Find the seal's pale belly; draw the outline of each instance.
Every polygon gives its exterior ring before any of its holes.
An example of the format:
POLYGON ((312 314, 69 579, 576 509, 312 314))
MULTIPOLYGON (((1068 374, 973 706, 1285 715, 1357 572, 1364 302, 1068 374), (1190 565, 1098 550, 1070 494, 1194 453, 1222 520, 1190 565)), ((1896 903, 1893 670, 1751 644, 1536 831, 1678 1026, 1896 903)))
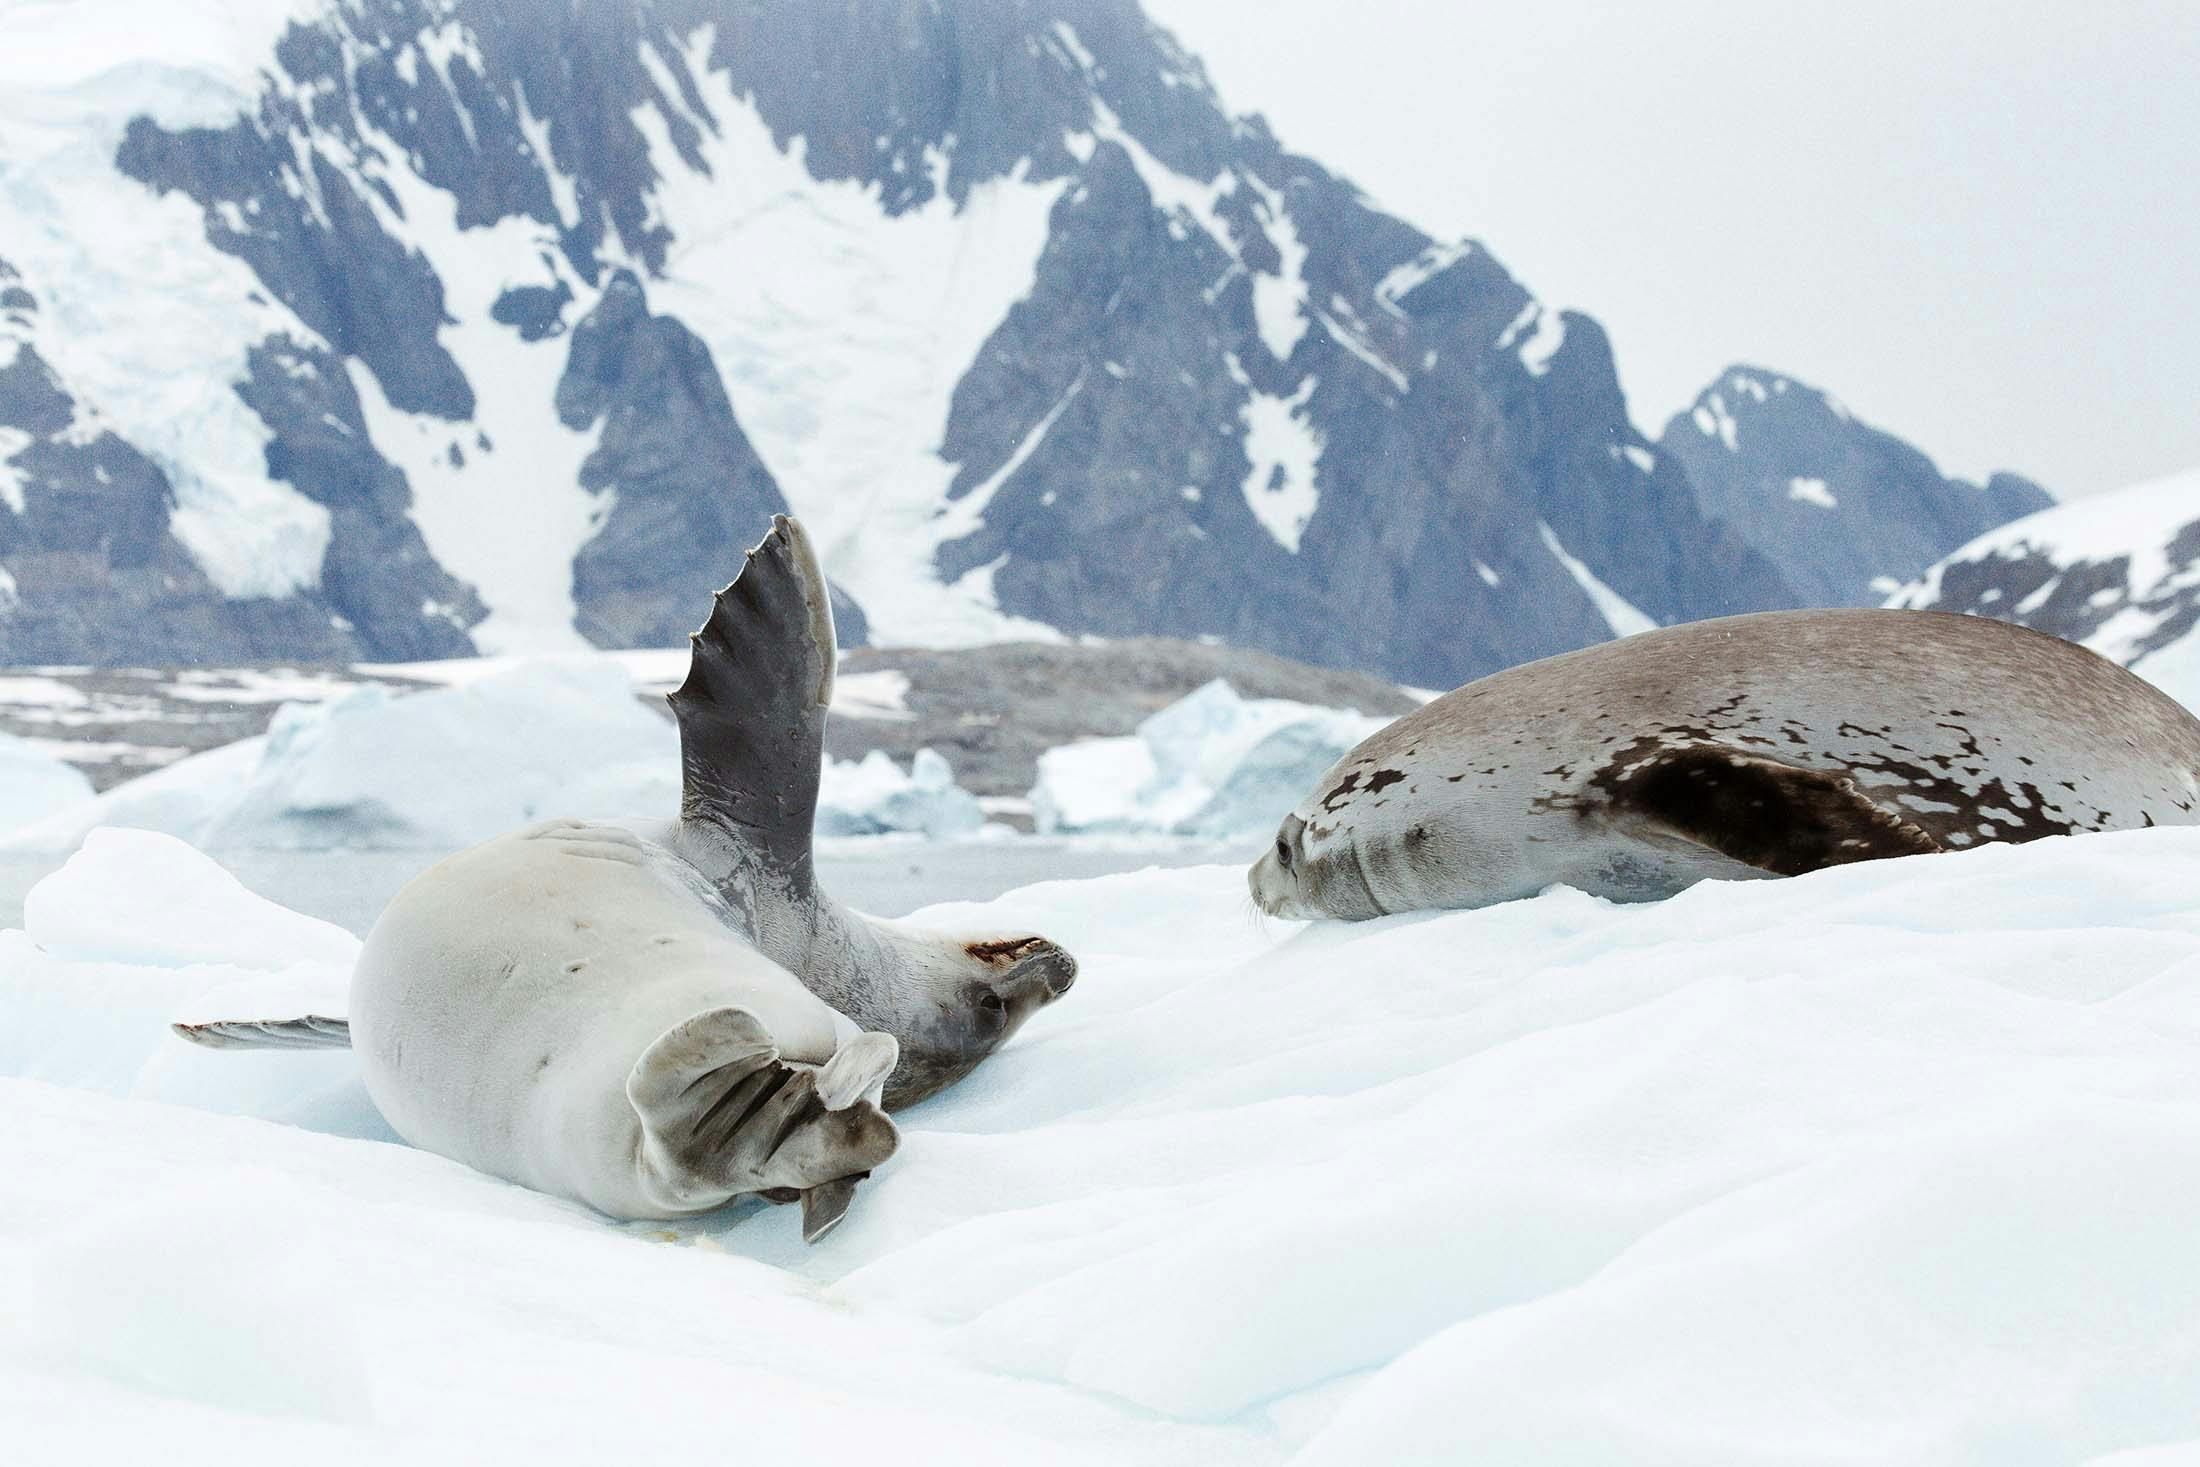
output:
POLYGON ((578 1198, 616 1216, 650 1216, 653 1205, 638 1189, 633 1164, 641 1126, 625 1087, 638 1058, 666 1031, 699 1012, 734 1005, 756 1014, 785 1058, 822 1064, 855 1028, 784 971, 743 943, 658 853, 617 827, 554 822, 493 840, 445 860, 398 895, 370 933, 355 971, 350 1005, 353 1040, 371 1096, 395 1129, 411 1143, 540 1190, 578 1198))

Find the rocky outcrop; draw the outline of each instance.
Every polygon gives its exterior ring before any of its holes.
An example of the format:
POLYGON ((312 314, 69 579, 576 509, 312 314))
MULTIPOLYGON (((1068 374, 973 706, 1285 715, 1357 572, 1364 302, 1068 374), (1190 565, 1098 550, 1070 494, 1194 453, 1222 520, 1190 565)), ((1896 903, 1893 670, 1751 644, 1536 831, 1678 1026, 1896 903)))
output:
POLYGON ((2184 642, 2200 623, 2200 470, 2082 499, 2004 525, 1953 551, 1890 599, 1889 605, 1988 616, 2014 621, 2082 644, 2153 676, 2158 665, 2146 660, 2184 642))
POLYGON ((1704 512, 1773 561, 1805 605, 1875 606, 1938 559, 1995 526, 2048 507, 2053 501, 2044 490, 2015 474, 1995 474, 1985 486, 1943 476, 1924 452, 1855 418, 1838 400, 1790 376, 1748 366, 1732 366, 1666 425, 1658 450, 1685 466, 1704 512))

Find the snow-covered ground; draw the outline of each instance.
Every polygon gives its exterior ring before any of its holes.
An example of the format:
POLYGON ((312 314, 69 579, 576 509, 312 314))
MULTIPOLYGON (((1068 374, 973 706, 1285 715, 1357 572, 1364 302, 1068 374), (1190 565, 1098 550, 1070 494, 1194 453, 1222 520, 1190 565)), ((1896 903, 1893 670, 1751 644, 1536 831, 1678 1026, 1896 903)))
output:
POLYGON ((169 1018, 332 1005, 351 939, 249 897, 188 847, 154 834, 108 833, 32 895, 27 932, 0 935, 0 1075, 0 1141, 0 1415, 14 1460, 590 1460, 797 1453, 803 1460, 1400 1463, 2172 1463, 2200 1452, 2200 832, 2155 830, 1853 866, 1785 882, 1702 885, 1660 906, 1614 907, 1566 890, 1480 912, 1309 926, 1251 921, 1231 866, 1040 885, 919 921, 1031 925, 1079 951, 1081 983, 970 1082, 904 1117, 905 1143, 835 1235, 805 1251, 786 1212, 750 1206, 683 1225, 620 1226, 388 1142, 341 1054, 208 1055, 166 1037, 169 1018))

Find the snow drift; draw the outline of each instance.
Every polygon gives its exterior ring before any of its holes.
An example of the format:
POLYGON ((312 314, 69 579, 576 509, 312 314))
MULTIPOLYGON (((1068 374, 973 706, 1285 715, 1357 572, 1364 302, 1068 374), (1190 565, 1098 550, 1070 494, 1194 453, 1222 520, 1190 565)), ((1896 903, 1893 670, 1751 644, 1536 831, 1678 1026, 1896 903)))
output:
POLYGON ((1047 930, 1083 958, 1080 986, 963 1086, 904 1115, 905 1144, 827 1244, 805 1251, 787 1214, 749 1205, 682 1225, 623 1226, 386 1143, 342 1055, 207 1055, 165 1037, 168 1018, 325 1005, 342 938, 254 903, 191 850, 153 835, 104 836, 33 895, 27 932, 0 937, 0 1074, 0 1110, 0 1410, 33 1459, 175 1453, 239 1462, 421 1457, 648 1460, 716 1441, 744 1453, 891 1454, 897 1462, 1924 1464, 2190 1460, 2200 1441, 2200 913, 2200 830, 2151 830, 1853 866, 1784 882, 1702 885, 1660 906, 1616 907, 1564 890, 1484 911, 1309 926, 1244 921, 1242 873, 1222 866, 1059 883, 920 913, 918 922, 1047 930), (126 950, 84 935, 133 927, 126 950))
POLYGON ((1036 828, 1042 834, 1123 833, 1227 839, 1267 835, 1321 774, 1389 720, 1281 699, 1244 699, 1225 681, 1216 679, 1143 721, 1132 736, 1084 740, 1047 751, 1040 759, 1038 781, 1031 794, 1036 828))
MULTIPOLYGON (((485 676, 409 695, 366 683, 324 703, 283 705, 264 736, 210 751, 58 810, 4 840, 13 849, 69 851, 95 826, 160 830, 205 850, 456 850, 543 818, 671 817, 680 806, 679 736, 669 716, 636 697, 630 671, 615 658, 573 657, 524 661, 485 676)), ((942 835, 964 834, 982 824, 975 798, 955 785, 946 761, 926 749, 907 773, 880 754, 856 766, 828 762, 821 787, 820 833, 853 835, 900 831, 942 835)))

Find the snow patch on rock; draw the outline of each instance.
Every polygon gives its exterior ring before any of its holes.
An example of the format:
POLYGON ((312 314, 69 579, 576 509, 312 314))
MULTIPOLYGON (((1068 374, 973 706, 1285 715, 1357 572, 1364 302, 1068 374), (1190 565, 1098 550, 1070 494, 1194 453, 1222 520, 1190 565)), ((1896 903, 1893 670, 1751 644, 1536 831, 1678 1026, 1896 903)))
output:
MULTIPOLYGON (((565 366, 568 344, 561 334, 530 343, 490 315, 497 297, 516 283, 565 283, 585 315, 597 292, 565 267, 555 231, 528 217, 511 215, 488 227, 459 228, 457 198, 414 174, 401 151, 361 119, 356 125, 381 148, 346 161, 384 231, 422 255, 441 279, 448 316, 437 337, 474 389, 474 415, 462 422, 394 408, 374 377, 355 357, 346 361, 373 442, 407 477, 414 496, 412 516, 434 558, 450 573, 473 584, 490 613, 471 633, 483 652, 533 654, 582 650, 588 645, 574 626, 573 561, 613 508, 612 496, 582 489, 579 470, 596 443, 597 430, 572 431, 547 410, 565 366), (389 188, 399 206, 392 209, 375 184, 389 188)), ((472 42, 454 22, 432 60, 446 77, 449 55, 472 42)))
POLYGON ((781 151, 751 100, 733 95, 726 75, 707 68, 714 33, 707 26, 690 38, 682 58, 717 124, 699 136, 706 172, 690 169, 651 106, 634 113, 660 175, 651 197, 676 240, 651 291, 656 308, 683 321, 708 344, 743 429, 817 544, 827 570, 879 624, 913 645, 961 645, 1035 634, 1035 626, 999 612, 976 580, 942 590, 932 557, 951 529, 940 510, 956 468, 937 456, 955 386, 1010 308, 1029 293, 1048 233, 1049 214, 1066 181, 1032 182, 1022 173, 976 185, 959 211, 942 188, 923 206, 888 217, 875 186, 815 179, 804 166, 802 139, 781 151))
POLYGON ((1837 500, 1828 487, 1824 479, 1798 476, 1790 479, 1788 485, 1788 497, 1793 500, 1828 510, 1837 508, 1837 500))
POLYGON ((1245 450, 1250 467, 1241 489, 1247 504, 1264 530, 1286 551, 1297 554, 1306 527, 1319 506, 1318 466, 1324 443, 1322 434, 1305 411, 1317 380, 1309 375, 1288 398, 1246 387, 1246 399, 1240 411, 1245 427, 1245 450))
POLYGON ((224 125, 256 105, 261 67, 286 22, 315 8, 303 0, 251 0, 235 6, 213 0, 121 0, 99 6, 14 4, 5 11, 0 67, 0 245, 40 305, 37 348, 78 405, 72 433, 88 439, 110 428, 162 468, 177 495, 171 528, 223 595, 278 598, 316 585, 331 534, 328 510, 266 473, 267 428, 233 389, 247 374, 247 351, 272 332, 317 341, 288 309, 268 299, 247 264, 208 243, 200 209, 179 192, 157 197, 113 166, 128 121, 146 115, 169 127, 224 125))
POLYGON ((1603 582, 1586 564, 1567 552, 1555 532, 1548 524, 1539 521, 1539 533, 1545 546, 1575 580, 1607 622, 1615 638, 1655 628, 1659 624, 1603 582))

